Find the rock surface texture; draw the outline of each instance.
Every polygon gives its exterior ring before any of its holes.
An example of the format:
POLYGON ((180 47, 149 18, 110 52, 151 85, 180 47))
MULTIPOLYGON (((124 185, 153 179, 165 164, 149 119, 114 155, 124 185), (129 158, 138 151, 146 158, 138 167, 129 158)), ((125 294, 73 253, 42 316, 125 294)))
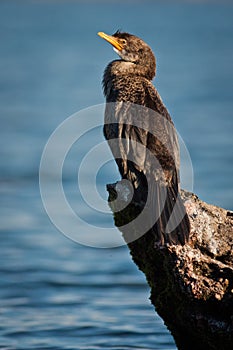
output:
MULTIPOLYGON (((204 203, 194 194, 182 191, 182 196, 191 224, 191 234, 189 243, 183 246, 177 245, 168 246, 161 249, 154 248, 154 236, 151 230, 139 238, 128 244, 132 258, 139 268, 145 275, 151 290, 151 301, 159 315, 163 318, 166 325, 171 332, 179 350, 216 350, 228 350, 233 349, 233 256, 232 252, 233 244, 233 213, 218 207, 204 203)), ((118 198, 122 204, 126 198, 122 194, 130 191, 127 183, 119 183, 107 186, 109 193, 109 204, 114 214, 115 225, 121 230, 127 242, 129 234, 137 237, 137 226, 133 227, 133 232, 125 232, 121 228, 138 214, 142 208, 142 203, 136 203, 132 202, 123 210, 116 212, 114 199, 118 198)))

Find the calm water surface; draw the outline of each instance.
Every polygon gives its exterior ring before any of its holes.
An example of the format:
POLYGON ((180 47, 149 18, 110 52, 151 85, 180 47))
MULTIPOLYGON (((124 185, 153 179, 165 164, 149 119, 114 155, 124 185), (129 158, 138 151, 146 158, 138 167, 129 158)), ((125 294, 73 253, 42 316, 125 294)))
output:
MULTIPOLYGON (((204 200, 233 210, 232 193, 233 160, 232 153, 233 70, 233 5, 189 4, 155 4, 151 2, 119 3, 61 1, 56 3, 52 1, 0 1, 0 83, 1 135, 0 140, 1 202, 0 223, 1 232, 0 277, 0 349, 13 349, 143 349, 176 350, 173 339, 149 302, 149 291, 144 278, 133 263, 125 246, 112 249, 96 249, 77 244, 66 238, 55 229, 44 211, 39 192, 38 171, 41 154, 49 136, 58 125, 70 115, 83 108, 102 103, 101 78, 103 69, 108 62, 116 57, 110 46, 97 37, 96 32, 101 30, 111 33, 119 28, 132 32, 144 38, 154 49, 158 62, 158 71, 155 83, 161 94, 190 153, 194 170, 194 191, 204 200)), ((81 206, 81 198, 75 193, 77 150, 70 153, 65 170, 64 186, 73 203, 81 206)), ((119 178, 113 162, 97 178, 100 191, 105 198, 105 183, 114 181, 119 178)), ((90 211, 86 213, 86 218, 91 217, 99 226, 112 225, 111 214, 106 218, 90 211)), ((94 137, 90 134, 85 141, 88 145, 94 137)))

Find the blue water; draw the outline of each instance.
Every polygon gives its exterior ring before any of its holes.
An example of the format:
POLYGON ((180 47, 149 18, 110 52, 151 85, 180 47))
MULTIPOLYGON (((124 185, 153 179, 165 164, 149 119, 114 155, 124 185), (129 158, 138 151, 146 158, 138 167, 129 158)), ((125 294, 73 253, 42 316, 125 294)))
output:
MULTIPOLYGON (((0 266, 0 348, 5 349, 143 349, 176 350, 173 339, 149 302, 149 289, 142 273, 136 269, 125 246, 109 249, 98 249, 75 243, 64 236, 51 223, 43 207, 39 191, 38 172, 41 155, 48 138, 57 126, 70 115, 84 108, 104 102, 101 89, 102 72, 107 63, 116 57, 110 46, 95 35, 99 31, 112 32, 119 28, 139 35, 151 45, 157 57, 158 65, 157 77, 154 82, 164 100, 189 151, 194 171, 194 192, 205 201, 233 210, 232 122, 233 100, 233 4, 193 4, 148 2, 30 1, 0 1, 0 109, 1 113, 0 162, 1 182, 0 213, 1 243, 0 266)), ((75 193, 77 175, 75 166, 79 149, 74 147, 65 166, 64 187, 73 206, 82 207, 81 197, 75 193)), ((115 166, 111 164, 101 170, 97 178, 97 186, 102 196, 106 198, 105 183, 117 181, 118 177, 115 166)), ((111 215, 98 215, 85 209, 84 218, 90 218, 99 227, 112 224, 111 215)), ((94 142, 91 133, 84 143, 94 142)), ((53 202, 54 209, 60 211, 59 203, 53 202)), ((87 186, 86 191, 91 198, 92 190, 87 186)), ((95 231, 90 227, 90 236, 95 231)))

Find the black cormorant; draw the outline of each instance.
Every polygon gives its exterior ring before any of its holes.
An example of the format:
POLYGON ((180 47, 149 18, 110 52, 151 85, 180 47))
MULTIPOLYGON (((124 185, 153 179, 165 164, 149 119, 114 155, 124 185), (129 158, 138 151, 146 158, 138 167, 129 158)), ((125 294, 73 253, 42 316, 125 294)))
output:
POLYGON ((123 179, 127 179, 132 183, 136 197, 143 199, 150 198, 149 203, 151 210, 151 217, 156 216, 156 223, 151 227, 156 236, 155 241, 155 246, 163 246, 167 244, 184 244, 189 240, 190 224, 187 214, 179 193, 179 149, 177 136, 172 120, 157 91, 151 82, 156 72, 156 59, 150 47, 142 39, 130 34, 117 31, 114 35, 108 35, 100 31, 98 35, 108 41, 121 58, 110 62, 105 70, 103 78, 103 86, 106 102, 104 133, 105 137, 108 141, 121 175, 123 179), (153 162, 153 155, 157 161, 153 162), (116 140, 113 144, 110 140, 116 140))

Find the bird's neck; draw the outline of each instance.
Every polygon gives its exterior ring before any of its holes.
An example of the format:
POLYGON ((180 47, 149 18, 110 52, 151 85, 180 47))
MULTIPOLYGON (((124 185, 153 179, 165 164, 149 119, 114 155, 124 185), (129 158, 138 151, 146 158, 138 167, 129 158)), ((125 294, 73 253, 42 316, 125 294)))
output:
POLYGON ((115 60, 110 63, 107 67, 105 71, 105 77, 121 77, 125 75, 129 76, 130 75, 141 76, 149 80, 151 80, 154 78, 156 69, 156 65, 155 60, 145 65, 142 65, 122 60, 115 60))

